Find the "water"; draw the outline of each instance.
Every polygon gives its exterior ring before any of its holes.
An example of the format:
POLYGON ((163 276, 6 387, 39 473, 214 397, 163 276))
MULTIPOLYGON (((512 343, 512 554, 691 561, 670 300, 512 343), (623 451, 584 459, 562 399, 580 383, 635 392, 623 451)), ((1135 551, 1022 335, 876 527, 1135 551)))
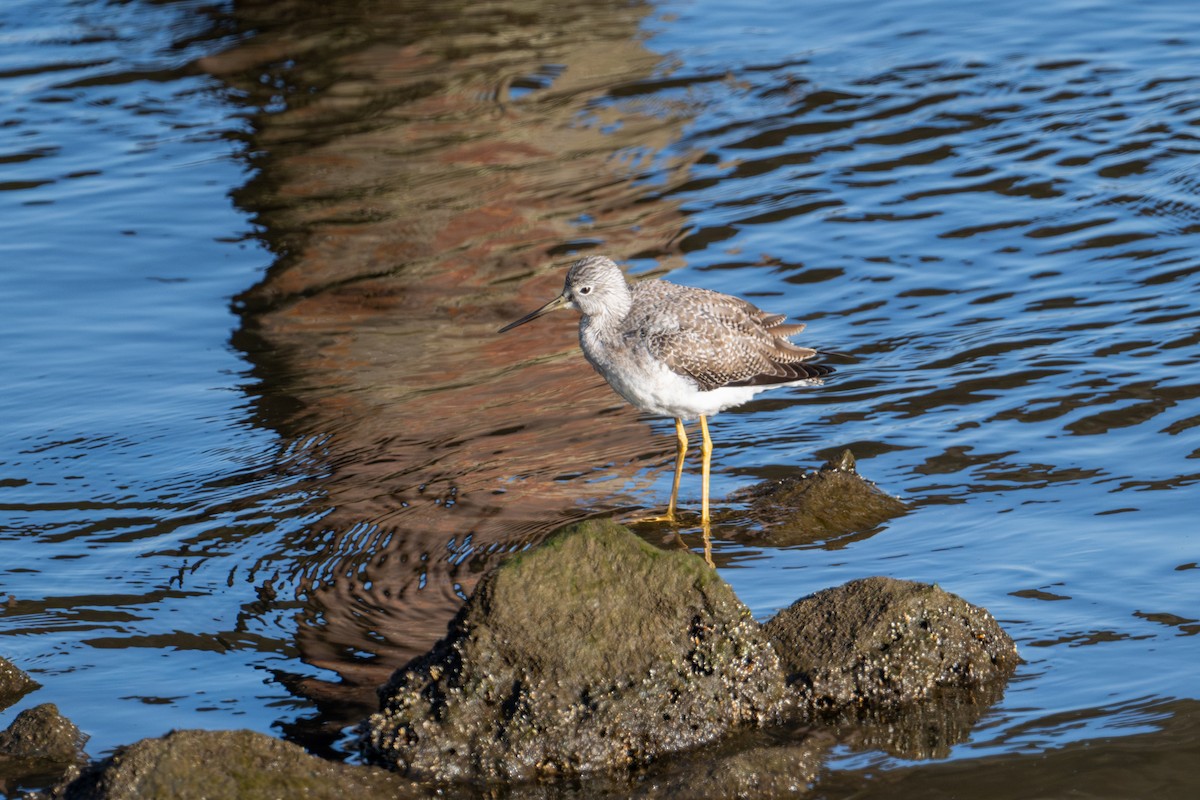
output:
MULTIPOLYGON (((875 573, 935 582, 996 614, 1026 659, 1003 699, 945 762, 924 763, 841 749, 820 787, 825 796, 933 796, 967 780, 977 796, 1009 797, 1020 784, 1111 796, 1194 795, 1196 742, 1200 546, 1194 521, 1200 352, 1197 154, 1200 107, 1200 10, 1187 1, 964 5, 932 0, 878 4, 671 3, 564 8, 401 4, 331 13, 320 4, 7 4, 0 14, 0 227, 0 327, 4 334, 0 485, 0 651, 47 685, 23 704, 51 700, 91 735, 90 754, 176 727, 255 727, 337 755, 340 731, 370 707, 373 684, 434 640, 483 569, 569 518, 666 501, 673 450, 671 424, 623 408, 577 355, 572 316, 549 317, 499 338, 494 329, 557 293, 569 253, 600 251, 681 282, 737 293, 810 323, 802 339, 858 357, 822 389, 776 391, 715 419, 714 498, 853 448, 863 473, 916 507, 881 530, 793 549, 765 548, 746 525, 716 531, 719 568, 760 619, 812 590, 875 573)), ((698 470, 688 468, 680 499, 697 504, 698 470)))
POLYGON ((275 664, 297 665, 285 613, 249 614, 269 551, 261 542, 272 530, 298 525, 294 478, 278 474, 285 445, 251 420, 244 390, 251 367, 228 343, 236 321, 227 298, 258 277, 270 261, 245 213, 234 208, 227 194, 248 177, 238 140, 245 128, 238 106, 219 82, 184 69, 201 53, 233 43, 213 30, 208 4, 8 4, 0 11, 3 181, 0 197, 0 335, 3 339, 0 453, 0 594, 7 598, 0 650, 48 687, 25 702, 54 702, 91 737, 91 754, 175 727, 269 726, 297 702, 271 675, 275 664))

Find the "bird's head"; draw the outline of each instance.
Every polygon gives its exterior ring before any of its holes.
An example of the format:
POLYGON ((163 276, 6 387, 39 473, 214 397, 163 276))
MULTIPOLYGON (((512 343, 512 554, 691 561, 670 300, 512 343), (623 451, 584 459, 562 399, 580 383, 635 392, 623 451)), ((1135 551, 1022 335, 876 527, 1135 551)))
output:
POLYGON ((560 308, 573 308, 590 317, 599 317, 609 313, 617 313, 623 316, 628 310, 630 302, 630 290, 623 274, 614 261, 604 256, 588 256, 577 261, 569 268, 562 293, 540 308, 500 329, 502 333, 560 308))

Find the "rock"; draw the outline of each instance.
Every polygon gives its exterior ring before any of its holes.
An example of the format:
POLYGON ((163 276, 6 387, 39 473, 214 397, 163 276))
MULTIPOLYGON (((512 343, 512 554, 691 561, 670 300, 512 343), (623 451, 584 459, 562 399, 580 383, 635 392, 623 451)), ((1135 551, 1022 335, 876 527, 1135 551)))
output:
POLYGON ((797 690, 803 705, 816 712, 862 709, 880 711, 912 704, 952 690, 969 691, 994 683, 1002 683, 1011 675, 1019 660, 1014 643, 988 612, 934 586, 878 576, 854 581, 799 600, 767 622, 763 629, 775 644, 788 675, 789 684, 797 690))
POLYGON ((48 703, 24 710, 17 716, 5 731, 0 732, 0 795, 8 796, 18 788, 47 787, 59 781, 67 771, 73 769, 84 760, 82 745, 86 738, 73 723, 61 715, 53 704, 48 703))
POLYGON ((709 800, 713 798, 752 798, 764 800, 805 795, 817 778, 825 755, 835 740, 829 735, 793 734, 780 742, 765 734, 752 737, 740 737, 719 748, 709 748, 673 761, 669 775, 666 779, 649 776, 638 786, 638 796, 647 800, 662 798, 672 800, 709 800))
POLYGON ((781 546, 813 542, 873 528, 907 511, 906 504, 882 491, 857 473, 855 460, 850 450, 845 450, 836 462, 831 460, 819 470, 777 481, 767 481, 738 493, 737 498, 749 504, 750 514, 763 526, 763 532, 757 541, 781 546))
POLYGON ((74 761, 82 758, 82 745, 86 738, 70 720, 60 715, 56 706, 49 702, 20 712, 6 731, 0 732, 0 757, 21 758, 37 758, 55 761, 74 761))
POLYGON ((336 800, 349 797, 415 798, 425 796, 418 788, 386 770, 330 762, 308 754, 303 748, 256 732, 182 730, 160 738, 142 740, 89 767, 61 792, 65 800, 194 800, 231 797, 240 800, 262 800, 297 797, 336 800))
POLYGON ((664 755, 715 740, 736 726, 773 721, 783 710, 787 693, 778 659, 749 612, 717 574, 691 553, 658 551, 611 521, 589 521, 563 530, 537 548, 510 559, 486 575, 434 650, 397 671, 381 693, 381 710, 363 723, 361 745, 367 759, 405 772, 411 777, 442 781, 515 781, 634 767, 664 755))
POLYGON ((7 708, 16 702, 24 695, 38 688, 39 684, 33 680, 24 672, 2 657, 0 657, 0 710, 7 708))

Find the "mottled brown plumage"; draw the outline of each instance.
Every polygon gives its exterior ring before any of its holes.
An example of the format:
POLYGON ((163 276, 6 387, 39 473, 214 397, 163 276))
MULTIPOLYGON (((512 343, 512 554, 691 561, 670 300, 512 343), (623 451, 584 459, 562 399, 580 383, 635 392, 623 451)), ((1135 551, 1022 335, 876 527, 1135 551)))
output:
POLYGON ((743 299, 705 289, 684 286, 660 280, 650 280, 631 286, 633 301, 629 314, 621 325, 624 330, 645 338, 649 352, 675 372, 693 379, 701 391, 710 391, 722 387, 764 386, 819 378, 832 372, 832 368, 822 364, 805 363, 817 357, 818 351, 792 343, 787 338, 804 330, 805 324, 784 324, 785 316, 764 311, 743 299))

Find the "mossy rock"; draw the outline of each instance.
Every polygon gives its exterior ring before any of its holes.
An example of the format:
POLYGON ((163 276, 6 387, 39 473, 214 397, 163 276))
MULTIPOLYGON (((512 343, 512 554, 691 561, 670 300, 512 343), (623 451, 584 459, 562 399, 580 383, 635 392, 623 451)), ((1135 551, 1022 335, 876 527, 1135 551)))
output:
POLYGON ((272 800, 301 797, 316 800, 339 800, 349 797, 415 798, 425 796, 417 787, 384 770, 325 761, 309 754, 301 747, 256 732, 183 730, 158 738, 142 740, 91 766, 60 793, 67 800, 210 800, 214 798, 237 798, 241 800, 272 800))
POLYGON ((364 723, 361 742, 366 758, 417 778, 444 781, 515 781, 634 767, 663 755, 715 740, 734 727, 776 719, 785 705, 786 691, 778 659, 749 612, 717 574, 692 553, 658 551, 622 527, 607 521, 590 521, 561 530, 541 546, 514 557, 485 577, 433 651, 396 672, 381 693, 381 710, 364 723))

